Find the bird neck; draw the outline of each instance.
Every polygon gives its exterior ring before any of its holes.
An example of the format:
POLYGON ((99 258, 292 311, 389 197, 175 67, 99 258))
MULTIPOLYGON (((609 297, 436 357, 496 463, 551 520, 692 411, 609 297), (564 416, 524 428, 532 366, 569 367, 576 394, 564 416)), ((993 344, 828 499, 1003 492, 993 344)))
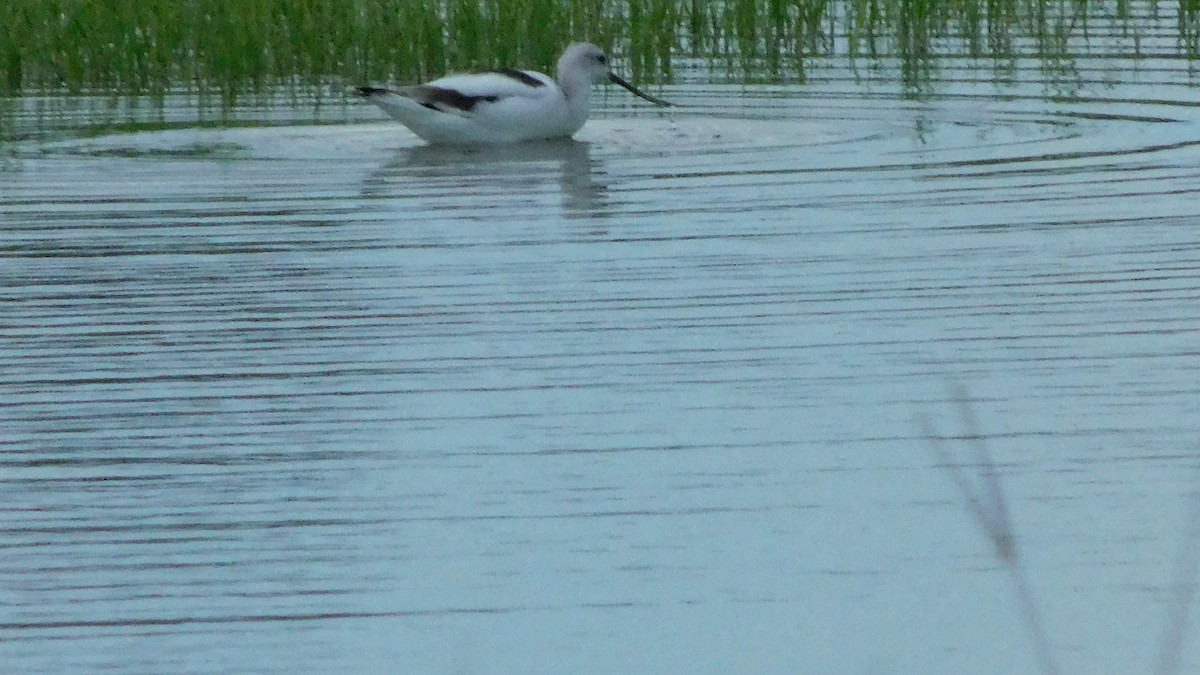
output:
POLYGON ((592 83, 590 79, 579 77, 567 77, 560 71, 558 81, 567 103, 572 120, 581 125, 588 115, 590 110, 592 83))

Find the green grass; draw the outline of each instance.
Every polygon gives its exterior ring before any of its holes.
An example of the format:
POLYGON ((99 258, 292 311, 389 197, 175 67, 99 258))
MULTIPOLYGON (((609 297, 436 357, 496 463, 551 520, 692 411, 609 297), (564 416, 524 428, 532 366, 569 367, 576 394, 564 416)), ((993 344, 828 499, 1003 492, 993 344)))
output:
MULTIPOLYGON (((939 55, 953 54, 988 59, 1013 58, 1020 44, 1033 44, 1036 55, 1055 60, 1070 36, 1083 29, 1090 15, 1120 22, 1130 0, 1100 5, 1081 0, 659 0, 7 0, 0 4, 0 95, 56 91, 72 93, 103 91, 124 96, 158 96, 180 87, 232 98, 269 89, 317 87, 337 83, 418 80, 448 71, 521 64, 548 70, 567 41, 588 39, 624 57, 636 77, 670 79, 674 62, 683 57, 704 59, 733 73, 740 70, 781 78, 802 78, 811 59, 839 55, 868 59, 897 58, 905 81, 918 78, 939 55)), ((1196 0, 1181 0, 1180 49, 1196 44, 1196 0)))

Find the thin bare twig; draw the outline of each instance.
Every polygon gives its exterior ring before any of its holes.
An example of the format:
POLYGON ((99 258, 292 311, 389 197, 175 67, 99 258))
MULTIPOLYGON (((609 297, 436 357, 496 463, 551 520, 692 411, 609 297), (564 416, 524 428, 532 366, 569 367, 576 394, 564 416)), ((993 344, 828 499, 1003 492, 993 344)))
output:
MULTIPOLYGON (((1174 675, 1179 672, 1181 657, 1189 620, 1189 614, 1197 593, 1197 573, 1200 568, 1200 487, 1196 487, 1188 501, 1183 538, 1181 542, 1177 559, 1175 576, 1171 585, 1170 602, 1167 609, 1167 620, 1159 656, 1158 675, 1174 675)), ((1194 485, 1200 485, 1200 467, 1198 475, 1194 485)))
POLYGON ((992 544, 996 556, 1009 572, 1020 608, 1040 662, 1043 674, 1057 675, 1059 672, 1031 586, 1019 556, 1014 529, 1011 522, 998 468, 991 456, 972 407, 964 389, 956 386, 955 393, 966 434, 963 438, 970 442, 975 461, 972 467, 956 462, 943 443, 944 439, 934 429, 926 417, 917 415, 917 423, 936 455, 940 466, 945 469, 958 490, 963 504, 992 544), (970 467, 979 472, 973 481, 968 474, 970 467))

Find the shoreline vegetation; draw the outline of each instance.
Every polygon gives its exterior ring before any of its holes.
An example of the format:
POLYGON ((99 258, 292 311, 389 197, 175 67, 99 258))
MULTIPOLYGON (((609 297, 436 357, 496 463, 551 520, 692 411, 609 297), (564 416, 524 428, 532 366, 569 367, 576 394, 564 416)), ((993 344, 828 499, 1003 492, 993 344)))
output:
POLYGON ((9 0, 0 3, 0 145, 66 132, 90 134, 202 124, 228 125, 245 108, 269 109, 286 102, 321 119, 323 109, 350 102, 351 87, 419 82, 447 73, 503 67, 531 68, 550 73, 566 42, 593 41, 612 55, 617 68, 643 86, 700 78, 746 84, 802 84, 832 65, 869 79, 895 82, 900 94, 919 98, 932 94, 966 68, 979 71, 1001 90, 1031 76, 1057 95, 1070 95, 1083 82, 1090 57, 1177 59, 1192 78, 1200 51, 1200 0, 692 0, 59 0, 9 0))
POLYGON ((589 40, 612 53, 639 81, 672 81, 675 68, 684 61, 707 63, 713 71, 747 75, 757 81, 803 81, 813 60, 842 57, 865 64, 896 64, 898 79, 910 90, 928 83, 940 57, 969 58, 1002 68, 1020 58, 1040 59, 1050 74, 1079 53, 1097 49, 1136 56, 1147 31, 1176 34, 1174 58, 1196 57, 1200 0, 1091 2, 1084 0, 659 0, 27 0, 0 2, 0 96, 103 93, 118 97, 160 97, 179 90, 215 96, 231 105, 240 97, 281 91, 310 92, 368 82, 416 82, 447 72, 513 66, 551 70, 566 41, 589 40))

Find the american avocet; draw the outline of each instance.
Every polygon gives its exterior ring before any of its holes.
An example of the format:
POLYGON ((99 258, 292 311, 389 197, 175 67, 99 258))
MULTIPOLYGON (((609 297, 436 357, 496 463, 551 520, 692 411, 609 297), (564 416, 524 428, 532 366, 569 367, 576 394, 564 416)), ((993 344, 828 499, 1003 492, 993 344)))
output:
POLYGON ((591 85, 595 82, 606 79, 657 105, 666 106, 671 104, 642 92, 610 70, 604 53, 598 46, 576 42, 566 49, 557 62, 557 81, 539 72, 508 69, 486 73, 451 75, 424 84, 392 90, 372 87, 359 87, 358 93, 406 126, 426 142, 464 144, 507 143, 571 136, 583 126, 589 114, 591 85))

